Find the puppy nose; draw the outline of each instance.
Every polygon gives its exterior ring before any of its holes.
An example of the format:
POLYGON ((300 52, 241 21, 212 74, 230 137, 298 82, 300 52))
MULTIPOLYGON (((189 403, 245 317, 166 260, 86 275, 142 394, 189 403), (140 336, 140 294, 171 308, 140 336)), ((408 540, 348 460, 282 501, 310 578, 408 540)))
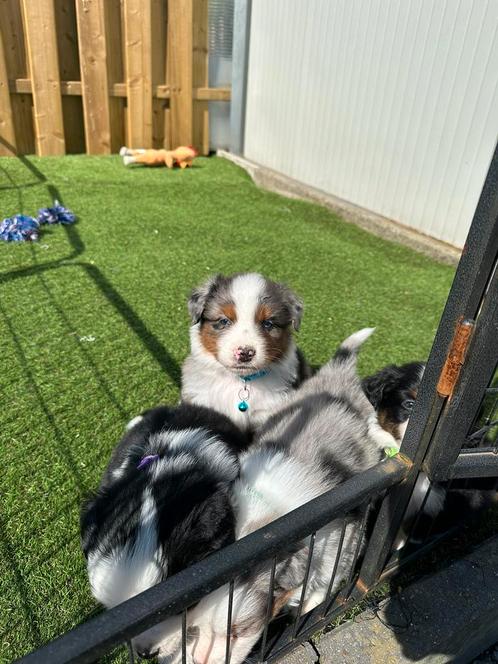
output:
POLYGON ((245 346, 247 347, 239 347, 234 350, 234 355, 237 361, 244 363, 249 362, 255 357, 256 351, 254 348, 245 346))
POLYGON ((152 659, 158 655, 159 651, 159 649, 155 650, 147 649, 143 648, 145 649, 137 649, 137 653, 140 658, 145 659, 152 659))

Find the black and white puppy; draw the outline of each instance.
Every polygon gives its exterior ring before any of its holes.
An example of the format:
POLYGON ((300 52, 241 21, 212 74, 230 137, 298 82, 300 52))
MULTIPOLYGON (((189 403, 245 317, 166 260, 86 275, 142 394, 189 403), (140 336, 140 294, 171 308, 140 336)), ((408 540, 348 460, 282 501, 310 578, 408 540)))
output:
MULTIPOLYGON (((274 408, 266 422, 256 431, 253 446, 241 458, 241 475, 233 486, 232 496, 236 517, 236 538, 241 538, 311 500, 356 474, 376 464, 383 456, 375 434, 371 435, 371 426, 375 413, 364 393, 356 369, 356 351, 374 330, 369 328, 356 333, 344 341, 334 358, 290 395, 286 403, 274 408)), ((263 632, 268 602, 270 568, 258 565, 249 575, 235 579, 233 598, 230 643, 230 664, 239 664, 243 662, 263 632)), ((225 660, 229 586, 225 585, 201 600, 188 614, 188 622, 193 634, 188 643, 187 662, 198 664, 222 664, 225 660)), ((343 525, 339 518, 325 527, 316 534, 303 611, 310 611, 325 599, 336 558, 343 525)), ((276 615, 283 606, 295 607, 299 604, 310 542, 306 540, 278 561, 276 566, 272 602, 272 615, 276 615)), ((167 664, 180 664, 181 616, 168 620, 157 630, 155 646, 167 664)), ((342 552, 338 564, 334 590, 347 577, 360 536, 360 516, 356 513, 350 515, 344 528, 342 552)))
POLYGON ((292 330, 299 330, 304 306, 296 294, 283 284, 271 281, 257 273, 241 273, 227 277, 217 274, 192 292, 188 304, 192 325, 190 334, 191 351, 182 368, 182 400, 212 408, 226 415, 243 428, 252 429, 263 421, 268 411, 282 402, 290 391, 313 373, 293 341, 292 330))
POLYGON ((383 368, 376 373, 363 379, 362 386, 367 397, 377 412, 379 423, 385 430, 392 434, 396 441, 400 444, 403 438, 413 406, 417 397, 418 391, 424 372, 425 366, 424 362, 412 362, 400 366, 390 365, 383 368))
MULTIPOLYGON (((233 541, 235 524, 229 489, 239 474, 239 453, 246 447, 247 437, 227 418, 218 413, 198 406, 181 405, 177 408, 159 407, 146 412, 126 433, 114 452, 96 494, 84 505, 81 515, 81 536, 92 593, 99 602, 110 608, 134 596, 233 541)), ((134 640, 136 651, 143 656, 151 655, 147 632, 134 640)))

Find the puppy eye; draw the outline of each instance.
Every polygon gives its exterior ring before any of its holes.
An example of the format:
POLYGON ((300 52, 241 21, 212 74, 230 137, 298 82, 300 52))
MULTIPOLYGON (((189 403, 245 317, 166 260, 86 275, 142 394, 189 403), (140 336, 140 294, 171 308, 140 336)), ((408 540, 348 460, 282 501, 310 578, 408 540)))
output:
POLYGON ((402 407, 406 409, 407 410, 412 410, 415 402, 416 401, 409 399, 402 401, 402 407))
POLYGON ((273 329, 275 327, 273 322, 270 320, 263 320, 261 323, 262 327, 267 331, 269 331, 273 329))
POLYGON ((230 325, 231 325, 231 321, 227 318, 221 318, 217 320, 217 325, 221 327, 226 327, 230 325))

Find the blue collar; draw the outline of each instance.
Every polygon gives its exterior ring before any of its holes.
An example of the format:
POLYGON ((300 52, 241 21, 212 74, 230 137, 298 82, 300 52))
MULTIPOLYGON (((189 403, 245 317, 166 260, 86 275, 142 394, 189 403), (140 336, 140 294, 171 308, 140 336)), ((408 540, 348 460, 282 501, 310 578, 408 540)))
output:
POLYGON ((269 374, 269 370, 262 369, 255 373, 247 376, 242 376, 240 377, 243 382, 250 382, 257 379, 265 376, 269 374))

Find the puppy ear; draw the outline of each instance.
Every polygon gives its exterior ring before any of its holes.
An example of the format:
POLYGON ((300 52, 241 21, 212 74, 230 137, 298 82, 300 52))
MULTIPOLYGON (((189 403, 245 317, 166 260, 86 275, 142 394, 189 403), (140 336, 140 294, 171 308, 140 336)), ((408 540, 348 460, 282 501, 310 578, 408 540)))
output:
POLYGON ((292 324, 295 330, 299 330, 302 318, 303 312, 303 303, 301 299, 291 289, 286 286, 282 286, 282 292, 285 303, 289 310, 291 314, 292 324))
POLYGON ((364 392, 374 409, 378 410, 382 404, 385 394, 387 394, 395 388, 399 380, 399 372, 396 367, 393 365, 383 369, 371 376, 367 377, 362 380, 362 387, 364 392))
POLYGON ((193 324, 198 323, 201 318, 208 300, 223 277, 221 274, 216 274, 208 279, 204 284, 193 289, 188 301, 188 310, 193 324))

